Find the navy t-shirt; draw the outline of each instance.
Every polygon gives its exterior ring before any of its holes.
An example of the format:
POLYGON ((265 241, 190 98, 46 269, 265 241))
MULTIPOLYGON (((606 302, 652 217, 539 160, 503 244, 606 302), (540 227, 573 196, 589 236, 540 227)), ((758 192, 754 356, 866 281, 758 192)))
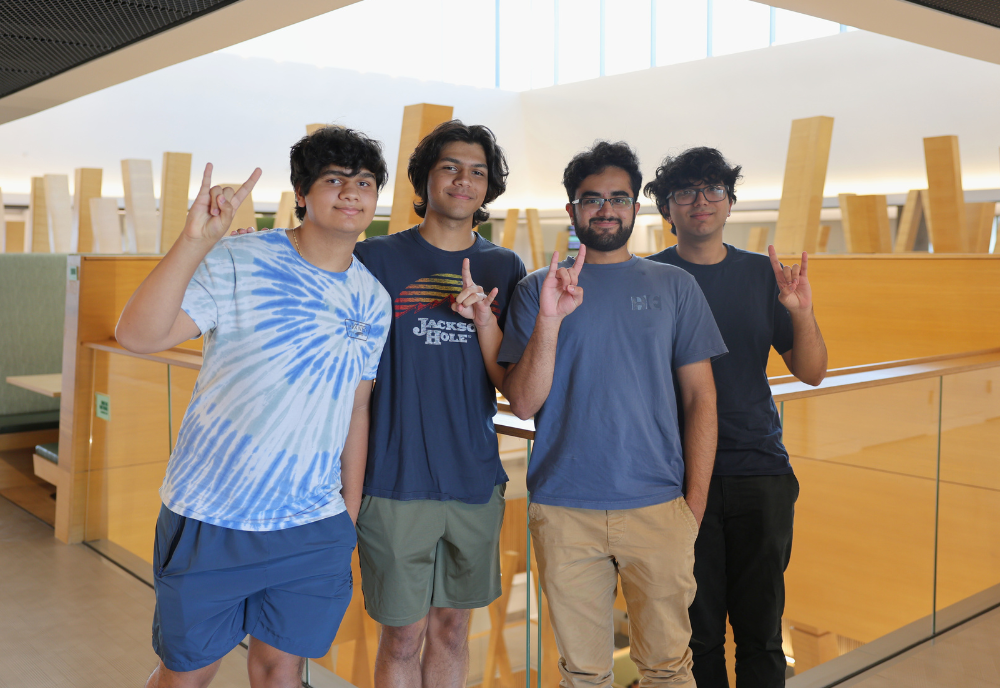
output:
POLYGON ((779 475, 793 472, 783 443, 780 419, 769 387, 766 370, 770 347, 782 355, 793 347, 793 331, 789 313, 778 301, 779 291, 770 261, 767 256, 738 249, 727 244, 727 255, 721 262, 711 265, 693 264, 679 257, 675 246, 649 257, 649 260, 681 267, 697 280, 710 306, 729 351, 728 355, 712 362, 717 390, 719 428, 718 447, 714 473, 718 475, 779 475))
MULTIPOLYGON (((611 264, 585 264, 578 279, 585 295, 582 304, 561 322, 551 391, 535 417, 536 434, 526 480, 533 501, 550 505, 601 510, 636 508, 667 502, 681 496, 685 469, 673 382, 676 368, 726 353, 726 348, 708 306, 694 279, 682 270, 632 256, 628 261, 611 264)), ((539 307, 540 288, 548 268, 528 274, 516 287, 498 360, 502 363, 516 363, 521 358, 533 330, 539 307)), ((576 259, 568 259, 559 265, 568 268, 576 259)))
POLYGON ((469 258, 472 279, 488 293, 495 287, 500 290, 492 306, 502 329, 513 289, 526 272, 523 262, 514 252, 494 245, 477 234, 473 246, 463 251, 446 251, 430 245, 415 227, 397 234, 370 238, 356 245, 355 254, 388 292, 393 304, 393 319, 379 365, 373 393, 369 449, 363 492, 368 495, 401 500, 457 500, 471 504, 488 503, 495 485, 508 481, 499 459, 497 438, 492 420, 496 412, 496 391, 488 376, 473 322, 452 311, 451 305, 462 288, 461 274, 463 259, 469 258))

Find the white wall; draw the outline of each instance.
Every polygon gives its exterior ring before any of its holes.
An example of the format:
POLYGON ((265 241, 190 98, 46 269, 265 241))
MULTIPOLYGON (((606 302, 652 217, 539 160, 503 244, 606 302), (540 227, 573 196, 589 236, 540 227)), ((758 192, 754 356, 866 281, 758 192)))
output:
MULTIPOLYGON (((492 126, 513 163, 509 191, 495 206, 558 208, 565 203, 560 174, 569 158, 597 138, 626 139, 638 149, 648 179, 663 154, 695 145, 713 145, 744 167, 745 181, 738 191, 742 200, 779 198, 791 119, 825 114, 836 118, 826 193, 897 193, 926 186, 921 138, 954 133, 960 137, 965 188, 1000 189, 1000 66, 860 31, 805 42, 521 93, 475 88, 218 54, 209 55, 150 74, 0 127, 0 186, 7 197, 28 192, 30 176, 70 172, 81 165, 105 169, 104 195, 121 195, 120 159, 152 158, 157 177, 164 150, 193 152, 196 172, 208 159, 216 164, 218 182, 239 180, 258 164, 265 172, 254 198, 273 202, 288 185, 287 151, 309 122, 330 121, 360 128, 384 142, 393 179, 403 106, 418 102, 453 104, 457 118, 492 126)), ((385 193, 379 205, 389 205, 391 193, 385 193)))

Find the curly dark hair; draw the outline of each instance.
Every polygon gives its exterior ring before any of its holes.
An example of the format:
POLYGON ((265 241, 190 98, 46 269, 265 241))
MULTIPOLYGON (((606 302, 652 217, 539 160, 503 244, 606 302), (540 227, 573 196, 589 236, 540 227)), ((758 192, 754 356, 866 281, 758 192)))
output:
POLYGON ((486 158, 488 171, 488 187, 482 206, 473 216, 473 226, 479 226, 491 217, 485 207, 505 192, 509 169, 503 149, 498 145, 494 134, 489 128, 481 125, 467 125, 456 119, 439 125, 419 143, 409 159, 407 171, 409 179, 419 198, 414 204, 414 210, 420 218, 425 217, 427 206, 427 187, 430 173, 439 160, 441 152, 446 145, 453 142, 460 142, 481 145, 486 158))
MULTIPOLYGON (((325 168, 333 165, 340 166, 353 173, 365 168, 375 176, 377 190, 381 191, 388 178, 387 166, 382 153, 382 144, 359 131, 337 126, 329 126, 317 130, 301 139, 292 146, 290 154, 291 182, 295 193, 306 196, 325 168)), ((304 219, 306 208, 297 206, 294 213, 300 221, 304 219)))
POLYGON ((599 140, 589 149, 575 155, 564 170, 563 183, 570 201, 576 200, 575 195, 580 185, 586 177, 603 172, 607 167, 616 167, 622 169, 629 175, 632 187, 631 191, 635 196, 640 192, 642 180, 638 156, 630 146, 623 141, 613 143, 599 140))
POLYGON ((736 201, 735 186, 742 178, 740 165, 731 166, 718 149, 706 147, 695 147, 687 150, 676 156, 667 156, 656 170, 655 177, 644 187, 644 194, 653 200, 662 216, 666 218, 669 213, 664 210, 668 208, 669 194, 676 190, 689 187, 696 183, 720 184, 726 187, 729 198, 732 202, 736 201))

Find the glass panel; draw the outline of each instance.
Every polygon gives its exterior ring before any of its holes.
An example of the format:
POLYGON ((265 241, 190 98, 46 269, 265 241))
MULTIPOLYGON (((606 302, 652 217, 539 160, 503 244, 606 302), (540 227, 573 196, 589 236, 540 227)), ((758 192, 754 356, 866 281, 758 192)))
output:
POLYGON ((937 564, 937 630, 942 630, 965 616, 960 602, 990 587, 1000 584, 1000 548, 995 546, 1000 540, 1000 460, 997 448, 1000 444, 1000 368, 991 368, 943 377, 941 450, 937 564))
POLYGON ((657 65, 668 65, 700 59, 707 56, 708 4, 707 0, 657 0, 656 21, 656 51, 657 65))
POLYGON ((712 51, 715 56, 768 47, 770 36, 770 7, 750 0, 714 0, 712 28, 713 32, 712 51))
POLYGON ((644 69, 650 67, 650 0, 617 0, 606 3, 604 24, 605 28, 605 75, 611 75, 644 69))
POLYGON ((784 402, 784 437, 801 490, 795 513, 795 531, 791 562, 786 573, 785 621, 796 675, 912 623, 908 631, 916 640, 931 634, 939 397, 939 378, 934 378, 784 402))
POLYGON ((600 0, 576 0, 569 2, 562 0, 558 5, 558 24, 556 28, 557 35, 558 83, 566 83, 599 77, 601 27, 600 0))
POLYGON ((776 27, 775 44, 788 43, 834 35, 840 32, 840 25, 837 23, 784 9, 776 9, 776 27))

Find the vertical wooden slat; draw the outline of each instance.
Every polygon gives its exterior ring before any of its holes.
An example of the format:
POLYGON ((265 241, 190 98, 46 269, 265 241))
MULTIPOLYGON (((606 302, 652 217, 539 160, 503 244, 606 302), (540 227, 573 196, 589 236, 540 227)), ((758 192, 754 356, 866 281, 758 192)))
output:
MULTIPOLYGON (((229 231, 250 227, 256 229, 256 215, 251 192, 244 200, 236 211, 229 231)), ((242 185, 242 183, 224 183, 219 185, 224 188, 231 188, 235 193, 242 185)))
POLYGON ((986 202, 984 203, 966 203, 967 231, 967 251, 973 253, 989 253, 989 247, 995 215, 995 202, 986 202))
POLYGON ((793 120, 786 163, 783 186, 774 244, 779 253, 815 252, 819 230, 820 217, 834 121, 831 117, 820 116, 803 119, 793 120))
POLYGON ((846 252, 851 253, 856 252, 853 243, 853 235, 850 226, 850 216, 847 207, 847 198, 856 194, 843 193, 838 195, 839 206, 841 211, 841 223, 842 231, 844 236, 846 252))
POLYGON ((159 253, 166 253, 172 246, 182 231, 186 220, 191 172, 192 153, 164 152, 161 175, 159 253))
POLYGON ((451 120, 453 115, 453 107, 422 103, 406 106, 404 110, 391 213, 388 231, 389 235, 398 232, 420 223, 420 218, 413 209, 413 203, 418 196, 409 181, 407 170, 409 159, 419 142, 441 123, 451 120))
POLYGON ((538 209, 526 209, 526 215, 528 232, 530 241, 533 266, 535 270, 545 267, 545 263, 542 232, 538 209))
POLYGON ((293 228, 298 226, 299 222, 295 214, 296 201, 294 192, 290 191, 286 191, 281 193, 279 202, 274 221, 274 228, 293 228))
POLYGON ((924 138, 925 161, 928 181, 928 199, 933 225, 928 226, 931 241, 935 253, 962 252, 967 250, 967 222, 961 174, 958 136, 942 136, 924 138))
POLYGON ((821 225, 815 253, 823 253, 827 252, 828 244, 831 231, 831 226, 827 225, 821 225))
POLYGON ((889 224, 887 201, 884 195, 860 195, 846 194, 841 197, 842 221, 845 231, 845 242, 850 253, 887 253, 892 251, 891 232, 889 224))
POLYGON ((152 164, 150 160, 122 159, 122 175, 124 187, 125 219, 126 252, 154 254, 159 252, 159 228, 153 186, 152 164))
POLYGON ((676 235, 672 231, 672 225, 666 219, 661 217, 662 232, 659 236, 658 250, 663 250, 671 246, 676 245, 677 241, 676 235))
POLYGON ((8 221, 6 224, 6 241, 5 252, 12 253, 19 253, 25 251, 26 231, 25 232, 26 223, 23 221, 8 221))
POLYGON ((44 183, 46 203, 47 229, 50 247, 53 253, 65 253, 76 252, 76 243, 73 239, 73 227, 68 175, 56 174, 45 174, 44 183))
POLYGON ((913 251, 920 223, 924 216, 924 196, 927 192, 920 190, 910 190, 907 195, 903 210, 898 220, 896 240, 893 248, 893 252, 909 252, 913 251))
POLYGON ((88 253, 94 251, 94 232, 91 214, 91 199, 101 197, 103 169, 95 168, 77 168, 74 173, 73 224, 73 229, 77 242, 76 250, 81 253, 88 253))
POLYGON ((750 229, 747 245, 747 250, 756 253, 765 253, 767 248, 767 241, 769 232, 769 228, 765 226, 755 226, 750 229))
POLYGON ((502 247, 512 250, 514 249, 519 218, 519 209, 508 209, 503 227, 503 232, 500 243, 502 247))
POLYGON ((122 240, 121 221, 117 202, 114 198, 90 198, 90 219, 93 231, 93 242, 90 250, 96 253, 107 254, 121 254, 123 249, 122 240))
POLYGON ((325 128, 332 125, 321 123, 313 123, 311 124, 306 124, 306 132, 307 136, 310 135, 316 131, 325 128))
POLYGON ((30 242, 26 237, 25 251, 47 253, 52 251, 49 242, 44 177, 32 177, 29 201, 28 226, 27 230, 30 236, 30 242))

